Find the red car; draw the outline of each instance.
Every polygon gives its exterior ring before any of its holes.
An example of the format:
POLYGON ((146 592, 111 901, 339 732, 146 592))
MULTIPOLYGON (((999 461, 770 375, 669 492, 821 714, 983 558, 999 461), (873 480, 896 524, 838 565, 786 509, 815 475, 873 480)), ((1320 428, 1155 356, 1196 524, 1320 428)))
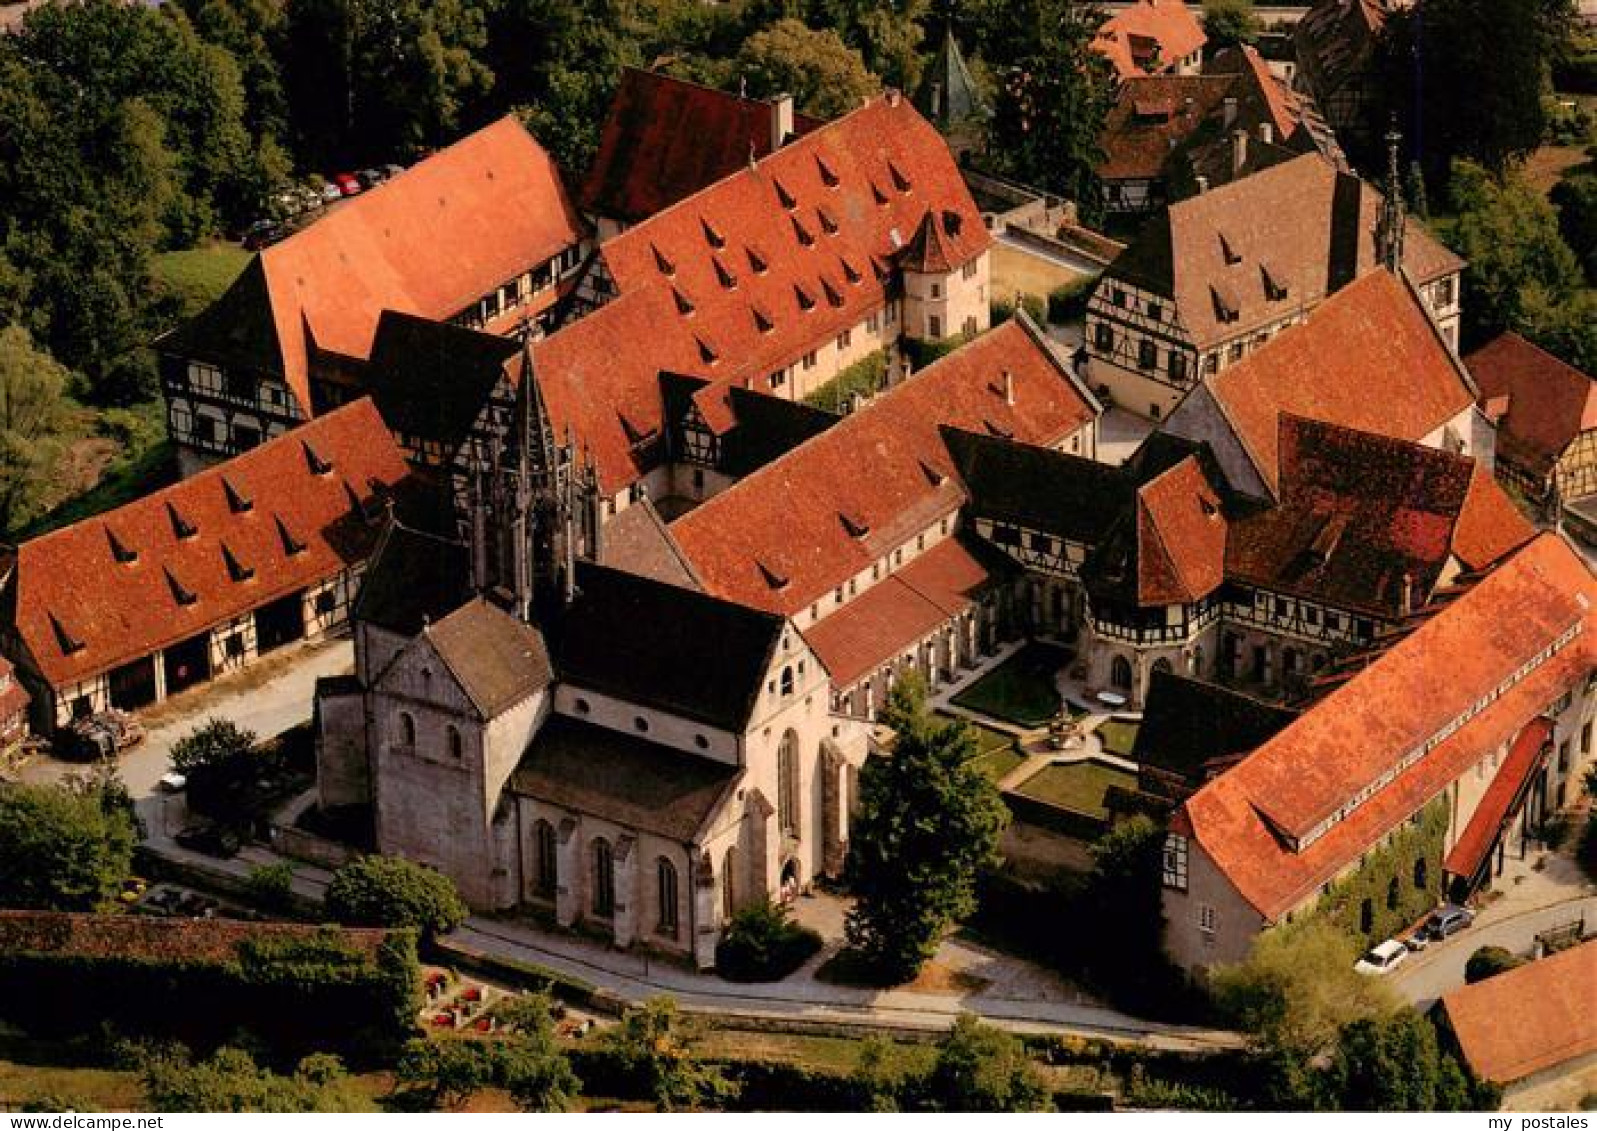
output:
POLYGON ((351 197, 362 192, 362 188, 356 177, 348 172, 335 175, 332 179, 344 197, 351 197))

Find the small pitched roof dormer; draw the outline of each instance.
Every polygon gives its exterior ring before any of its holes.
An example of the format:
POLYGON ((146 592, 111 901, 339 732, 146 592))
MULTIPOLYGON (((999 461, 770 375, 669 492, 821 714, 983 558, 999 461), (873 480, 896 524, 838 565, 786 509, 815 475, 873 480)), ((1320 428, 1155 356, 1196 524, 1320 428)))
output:
POLYGON ((113 560, 118 564, 131 564, 137 561, 139 557, 138 552, 123 542, 111 526, 107 523, 105 530, 109 547, 113 560))
POLYGON ((198 535, 198 528, 195 524, 185 517, 173 502, 169 501, 166 504, 166 510, 175 536, 180 540, 185 540, 198 535))
POLYGON ((755 564, 767 586, 773 590, 779 591, 786 588, 790 582, 789 578, 784 574, 756 557, 755 564))
POLYGON ((255 569, 241 561, 224 540, 221 544, 221 551, 229 577, 235 582, 245 582, 255 577, 255 569))
POLYGON ((274 520, 284 552, 287 556, 294 556, 307 550, 307 545, 294 535, 280 515, 274 515, 274 520))
POLYGON ((170 591, 177 604, 184 607, 193 606, 198 600, 198 594, 180 581, 170 567, 162 567, 170 591))
POLYGON ((234 514, 248 513, 253 507, 253 500, 227 477, 223 476, 221 480, 230 512, 234 514))
POLYGON ((49 612, 48 617, 52 631, 63 654, 70 656, 86 649, 86 644, 82 639, 71 632, 54 612, 49 612))
POLYGON ((322 457, 308 441, 301 440, 301 445, 306 459, 307 465, 312 474, 319 476, 325 476, 333 470, 333 464, 322 457))
POLYGON ((822 183, 829 188, 835 188, 839 186, 841 180, 820 154, 816 154, 815 160, 822 183))

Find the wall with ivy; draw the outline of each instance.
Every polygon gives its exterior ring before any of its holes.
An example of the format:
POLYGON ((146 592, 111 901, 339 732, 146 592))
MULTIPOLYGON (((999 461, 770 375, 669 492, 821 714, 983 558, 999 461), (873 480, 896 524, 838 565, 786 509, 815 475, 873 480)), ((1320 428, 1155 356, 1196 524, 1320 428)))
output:
POLYGON ((804 398, 804 404, 840 415, 847 411, 850 399, 857 394, 871 397, 882 390, 887 372, 887 359, 885 350, 877 350, 847 367, 835 378, 814 390, 804 398))
POLYGON ((1387 938, 1414 922, 1442 899, 1442 852, 1449 821, 1449 806, 1445 795, 1432 801, 1419 815, 1418 820, 1405 823, 1384 846, 1369 853, 1361 866, 1354 872, 1335 882, 1330 893, 1319 901, 1313 915, 1322 916, 1353 937, 1376 941, 1387 938), (1425 860, 1425 886, 1415 886, 1415 861, 1425 860), (1368 899, 1372 913, 1369 930, 1363 928, 1363 904, 1368 899))

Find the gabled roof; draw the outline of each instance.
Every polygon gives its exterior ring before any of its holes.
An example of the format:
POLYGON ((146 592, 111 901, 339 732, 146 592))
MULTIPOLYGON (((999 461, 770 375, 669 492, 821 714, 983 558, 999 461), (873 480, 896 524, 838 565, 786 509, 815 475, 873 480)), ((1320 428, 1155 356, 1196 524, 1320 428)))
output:
POLYGON ((515 340, 393 311, 384 311, 379 320, 368 370, 368 390, 386 422, 397 435, 441 443, 447 456, 468 437, 483 403, 507 373, 507 367, 523 348, 515 340))
POLYGON ((1248 752, 1268 741, 1298 717, 1299 712, 1209 682, 1189 678, 1158 669, 1151 674, 1144 712, 1132 759, 1179 775, 1196 784, 1205 778, 1212 762, 1248 752))
MULTIPOLYGON (((1227 557, 1228 573, 1238 580, 1390 619, 1401 617, 1426 602, 1454 552, 1456 533, 1474 484, 1477 465, 1471 459, 1404 441, 1292 416, 1280 418, 1279 503, 1233 522, 1227 557)), ((1496 558, 1529 539, 1533 531, 1522 521, 1492 557, 1496 558)), ((1470 558, 1477 558, 1480 547, 1472 544, 1470 558)), ((1477 542, 1494 537, 1486 530, 1477 542)))
POLYGON ((1125 467, 1124 472, 1136 486, 1124 508, 1083 565, 1081 577, 1096 600, 1146 607, 1194 603, 1212 594, 1224 580, 1227 523, 1223 501, 1197 455, 1186 455, 1170 467, 1125 467))
POLYGON ((1386 10, 1382 0, 1317 0, 1294 28, 1293 39, 1296 61, 1310 88, 1322 102, 1328 102, 1332 95, 1346 86, 1366 81, 1376 44, 1386 19, 1386 10))
POLYGON ((309 385, 310 358, 317 350, 360 361, 368 359, 381 311, 393 310, 439 320, 451 318, 489 292, 578 242, 583 231, 551 158, 514 118, 507 117, 470 135, 379 186, 333 208, 329 214, 261 253, 215 307, 160 343, 164 351, 224 361, 245 360, 254 368, 282 374, 307 417, 313 411, 309 385))
POLYGON ((275 599, 317 583, 366 558, 376 542, 383 503, 405 479, 409 468, 371 400, 363 398, 208 470, 121 507, 19 545, 12 577, 15 628, 43 677, 55 686, 70 684, 205 631, 275 599))
POLYGON ((736 786, 741 774, 737 767, 687 753, 659 743, 561 715, 551 716, 540 728, 510 779, 511 791, 682 843, 694 838, 736 786))
POLYGON ((603 565, 679 587, 702 590, 702 585, 651 501, 646 496, 606 521, 603 527, 599 561, 603 565))
POLYGON ((416 635, 426 623, 441 619, 465 604, 472 596, 470 555, 465 544, 393 521, 386 528, 364 576, 351 613, 354 620, 365 622, 406 637, 416 635))
POLYGON ((1536 530, 1505 492, 1486 465, 1475 461, 1469 490, 1453 533, 1453 552, 1468 570, 1480 570, 1491 565, 1535 536, 1536 530))
POLYGON ((1514 333, 1508 331, 1467 356, 1464 361, 1478 387, 1481 404, 1497 426, 1497 451, 1506 460, 1534 474, 1546 475, 1571 442, 1580 434, 1597 428, 1597 381, 1514 333))
POLYGON ((1089 545, 1100 543, 1133 499, 1136 485, 1125 469, 1049 448, 945 426, 941 431, 958 476, 968 491, 967 515, 1041 532, 1089 545))
POLYGON ((1504 1086, 1597 1051, 1597 977, 1597 941, 1591 941, 1443 995, 1441 1006, 1468 1065, 1477 1078, 1504 1086))
POLYGON ((1173 825, 1192 836, 1241 896, 1270 921, 1293 909, 1493 750, 1513 737, 1550 702, 1593 670, 1593 602, 1597 583, 1573 550, 1556 535, 1543 534, 1430 615, 1282 732, 1188 799, 1173 825), (1468 710, 1484 702, 1481 710, 1405 767, 1401 763, 1468 710), (1575 637, 1508 688, 1504 686, 1573 628, 1575 637))
MULTIPOLYGON (((1379 270, 1374 230, 1381 198, 1376 191, 1312 152, 1172 205, 1149 220, 1130 246, 1105 272, 1110 279, 1122 279, 1176 301, 1184 328, 1200 350, 1297 313, 1354 281, 1379 270)), ((1409 223, 1404 243, 1404 269, 1419 284, 1462 270, 1462 262, 1415 223, 1409 223)))
POLYGON ((1095 408, 1035 328, 1023 317, 996 328, 897 385, 860 410, 710 500, 672 525, 673 533, 711 592, 787 615, 803 609, 919 531, 956 510, 965 498, 939 429, 944 425, 1009 437, 1025 443, 1056 444, 1095 418, 1095 408), (1004 373, 1009 373, 1013 395, 1006 399, 1004 373))
POLYGON ((784 618, 705 594, 598 565, 582 564, 578 567, 576 599, 559 620, 554 646, 562 681, 736 733, 744 732, 787 622, 784 618))
MULTIPOLYGON (((593 215, 633 223, 652 216, 772 151, 776 109, 774 101, 745 98, 660 73, 625 67, 601 131, 598 149, 578 197, 584 210, 593 215)), ((794 115, 793 134, 802 136, 821 123, 802 115, 794 115)))
POLYGON ((1200 23, 1182 0, 1140 0, 1129 7, 1116 13, 1101 25, 1093 47, 1112 61, 1121 78, 1156 73, 1169 67, 1202 47, 1207 38, 1200 23))
POLYGON ((483 719, 492 719, 506 709, 549 686, 554 676, 542 632, 478 596, 436 622, 423 627, 421 634, 456 679, 483 719))
POLYGON ((945 28, 943 39, 935 56, 924 72, 913 100, 920 113, 944 131, 979 118, 985 113, 986 107, 950 26, 945 28))
MULTIPOLYGON (((1203 380, 1270 490, 1278 490, 1280 419, 1283 413, 1409 441, 1423 439, 1472 406, 1475 396, 1467 376, 1430 319, 1418 295, 1385 270, 1376 270, 1327 299, 1302 323, 1288 328, 1240 360, 1203 380)), ((1272 175, 1273 170, 1242 184, 1272 175)))

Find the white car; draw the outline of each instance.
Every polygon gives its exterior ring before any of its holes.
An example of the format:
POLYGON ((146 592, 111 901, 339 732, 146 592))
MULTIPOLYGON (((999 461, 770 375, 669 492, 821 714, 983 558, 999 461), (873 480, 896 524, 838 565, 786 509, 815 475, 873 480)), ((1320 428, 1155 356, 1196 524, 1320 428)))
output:
POLYGON ((1402 943, 1394 939, 1388 939, 1369 950, 1355 965, 1355 971, 1368 975, 1378 975, 1387 973, 1400 964, 1408 955, 1408 948, 1402 943))
POLYGON ((168 793, 175 793, 183 791, 186 787, 186 776, 174 770, 166 772, 159 778, 158 783, 161 790, 168 793))

